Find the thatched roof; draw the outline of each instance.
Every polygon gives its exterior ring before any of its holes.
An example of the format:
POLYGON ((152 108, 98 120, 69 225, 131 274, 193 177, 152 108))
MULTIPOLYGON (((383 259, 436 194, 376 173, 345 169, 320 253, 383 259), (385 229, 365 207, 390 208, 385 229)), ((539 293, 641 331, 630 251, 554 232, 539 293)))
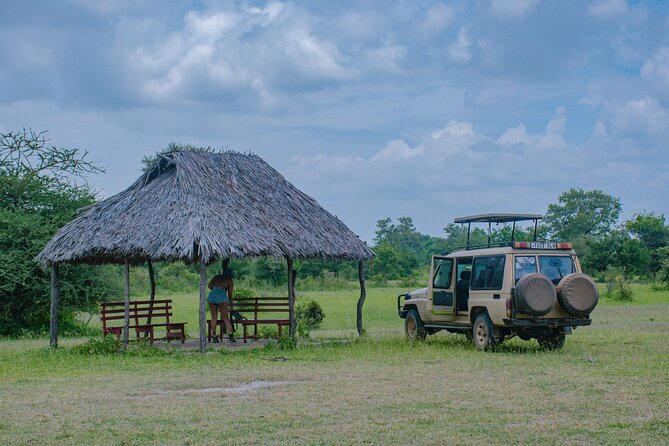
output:
POLYGON ((86 209, 74 220, 59 230, 36 259, 46 265, 63 262, 80 263, 115 263, 129 260, 136 263, 147 259, 196 261, 200 254, 208 263, 224 256, 239 258, 262 256, 301 258, 368 259, 374 254, 344 223, 321 207, 316 201, 293 186, 284 177, 258 156, 230 151, 219 153, 208 151, 183 151, 160 156, 149 171, 124 191, 86 209))

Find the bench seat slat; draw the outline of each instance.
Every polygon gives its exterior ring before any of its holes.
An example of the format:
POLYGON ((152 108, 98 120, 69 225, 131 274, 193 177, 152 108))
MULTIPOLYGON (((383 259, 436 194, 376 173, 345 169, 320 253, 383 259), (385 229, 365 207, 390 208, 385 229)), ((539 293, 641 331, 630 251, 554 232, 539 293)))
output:
MULTIPOLYGON (((124 306, 126 302, 122 301, 115 301, 111 302, 101 302, 101 306, 105 307, 114 306, 124 306)), ((151 301, 147 300, 145 301, 130 301, 130 305, 150 305, 151 301)), ((154 305, 161 304, 171 304, 173 300, 153 300, 154 305)))

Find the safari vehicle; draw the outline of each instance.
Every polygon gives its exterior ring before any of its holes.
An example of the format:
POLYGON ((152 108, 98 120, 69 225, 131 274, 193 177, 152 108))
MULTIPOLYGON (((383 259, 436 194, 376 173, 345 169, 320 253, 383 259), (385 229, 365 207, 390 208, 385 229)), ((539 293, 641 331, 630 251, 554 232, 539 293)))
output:
POLYGON ((484 214, 454 219, 456 223, 468 224, 467 245, 432 256, 428 287, 397 296, 398 315, 405 320, 405 332, 408 340, 420 340, 441 330, 464 334, 471 339, 478 350, 490 350, 515 335, 524 340, 537 339, 540 345, 547 349, 558 349, 563 347, 566 335, 571 333, 574 328, 591 324, 590 314, 598 303, 598 290, 593 280, 581 272, 579 261, 571 243, 537 241, 537 223, 542 215, 524 214, 484 214), (513 223, 511 241, 491 244, 490 228, 492 223, 513 223), (488 223, 488 244, 471 246, 469 242, 472 223, 488 223), (534 236, 531 242, 515 241, 516 223, 520 221, 534 221, 534 236))

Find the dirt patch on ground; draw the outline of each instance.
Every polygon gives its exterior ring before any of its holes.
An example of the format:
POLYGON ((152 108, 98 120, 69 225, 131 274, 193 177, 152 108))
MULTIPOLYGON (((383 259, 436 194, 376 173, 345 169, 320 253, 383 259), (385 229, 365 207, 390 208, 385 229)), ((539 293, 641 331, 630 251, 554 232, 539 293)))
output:
POLYGON ((251 382, 231 387, 190 388, 170 390, 161 390, 149 394, 139 395, 134 398, 175 397, 189 397, 195 394, 212 394, 235 395, 242 395, 265 388, 292 384, 295 382, 289 381, 251 381, 251 382))

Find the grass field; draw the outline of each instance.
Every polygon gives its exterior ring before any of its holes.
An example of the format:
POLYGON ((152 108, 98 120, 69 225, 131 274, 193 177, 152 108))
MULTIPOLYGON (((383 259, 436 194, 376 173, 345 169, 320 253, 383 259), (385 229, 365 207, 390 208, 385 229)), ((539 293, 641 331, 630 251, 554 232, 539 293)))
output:
MULTIPOLYGON (((350 341, 303 345, 293 351, 270 348, 242 352, 168 353, 142 349, 123 355, 81 355, 66 346, 85 341, 65 338, 59 351, 48 351, 46 339, 0 341, 0 444, 324 444, 669 444, 669 292, 656 292, 638 284, 634 303, 601 301, 593 316, 593 326, 575 330, 561 352, 542 352, 535 341, 507 341, 497 353, 479 353, 461 336, 440 333, 417 345, 408 344, 402 337, 402 323, 395 312, 395 297, 404 289, 370 289, 365 307, 365 322, 369 337, 357 340, 354 332, 356 291, 302 293, 299 299, 318 299, 327 314, 322 329, 313 333, 313 338, 350 341), (276 386, 246 391, 241 385, 259 380, 276 386)), ((197 296, 174 296, 176 319, 188 321, 193 331, 197 325, 197 296)))

